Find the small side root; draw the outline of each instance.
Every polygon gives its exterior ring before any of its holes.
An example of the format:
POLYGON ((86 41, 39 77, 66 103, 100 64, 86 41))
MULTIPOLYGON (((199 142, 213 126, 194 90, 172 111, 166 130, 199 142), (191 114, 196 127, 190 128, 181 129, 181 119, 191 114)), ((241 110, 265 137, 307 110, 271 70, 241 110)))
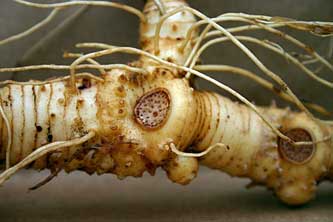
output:
MULTIPOLYGON (((313 72, 302 64, 299 60, 292 56, 288 53, 280 46, 273 42, 266 40, 259 40, 259 39, 248 36, 235 36, 235 38, 241 41, 243 41, 253 43, 260 46, 272 51, 283 57, 285 57, 287 61, 291 61, 294 65, 298 66, 301 70, 311 78, 320 83, 328 87, 333 88, 333 82, 328 81, 318 76, 313 72)), ((221 42, 227 41, 231 40, 226 37, 221 37, 209 41, 202 46, 198 51, 193 59, 190 67, 194 67, 193 66, 199 57, 203 52, 205 50, 209 47, 215 44, 221 42)))
POLYGON ((39 8, 64 8, 81 5, 88 5, 95 6, 110 7, 117 8, 126 11, 135 15, 138 16, 141 21, 146 21, 145 15, 139 10, 133 7, 123 4, 114 2, 102 1, 85 1, 79 0, 75 1, 75 0, 67 2, 50 4, 43 4, 33 3, 28 1, 22 0, 13 0, 16 2, 27 6, 39 8))
POLYGON ((57 9, 52 10, 52 12, 44 19, 35 25, 25 31, 18 34, 14 35, 2 40, 0 40, 0 46, 17 40, 27 36, 40 29, 46 25, 58 14, 61 9, 59 8, 55 8, 57 9))
POLYGON ((51 170, 51 174, 43 180, 32 187, 29 188, 29 190, 35 190, 45 185, 50 182, 53 178, 55 178, 62 169, 63 168, 58 168, 56 169, 52 171, 51 170))
POLYGON ((167 147, 170 147, 171 151, 176 154, 180 156, 187 157, 196 157, 196 158, 205 156, 206 155, 212 150, 215 148, 219 147, 223 147, 227 148, 227 146, 225 144, 221 143, 217 143, 207 148, 206 150, 199 153, 189 153, 183 152, 177 149, 177 148, 174 143, 169 143, 171 144, 167 147))
MULTIPOLYGON (((96 66, 100 72, 101 75, 105 75, 106 74, 106 70, 102 67, 102 65, 95 60, 91 59, 87 59, 88 62, 94 65, 96 65, 96 66)), ((63 58, 78 58, 83 56, 85 54, 77 53, 64 53, 63 56, 63 58)))
MULTIPOLYGON (((243 31, 260 29, 274 34, 284 39, 302 49, 332 71, 333 71, 333 65, 329 63, 326 59, 321 56, 314 50, 309 46, 297 39, 290 35, 289 35, 282 31, 275 29, 278 27, 287 26, 287 23, 279 22, 271 20, 273 17, 265 16, 251 15, 240 13, 228 13, 212 19, 212 21, 218 22, 226 20, 230 20, 248 23, 252 25, 235 27, 226 30, 232 33, 241 32, 243 31)), ((329 27, 333 30, 333 23, 308 22, 304 22, 310 24, 317 24, 317 26, 322 28, 329 27)), ((210 37, 223 34, 220 30, 207 33, 206 37, 210 37)), ((299 21, 293 21, 289 24, 293 23, 295 24, 299 21)), ((302 31, 310 31, 305 29, 302 31)))
MULTIPOLYGON (((0 73, 5 72, 20 72, 38 70, 46 69, 53 70, 70 70, 72 66, 62 65, 47 64, 43 65, 35 65, 19 67, 11 68, 0 68, 0 73)), ((142 69, 137 68, 133 67, 123 64, 113 64, 107 65, 83 64, 75 67, 75 69, 104 69, 108 70, 115 69, 123 69, 134 72, 142 72, 142 69)))
MULTIPOLYGON (((71 77, 67 76, 64 76, 66 77, 60 77, 55 79, 43 81, 38 81, 22 82, 11 80, 7 80, 0 82, 0 85, 7 85, 11 84, 22 85, 42 85, 49 84, 53 83, 67 80, 71 77)), ((94 75, 90 73, 78 73, 77 76, 79 78, 85 78, 92 79, 96 81, 102 82, 105 80, 101 78, 94 75)))

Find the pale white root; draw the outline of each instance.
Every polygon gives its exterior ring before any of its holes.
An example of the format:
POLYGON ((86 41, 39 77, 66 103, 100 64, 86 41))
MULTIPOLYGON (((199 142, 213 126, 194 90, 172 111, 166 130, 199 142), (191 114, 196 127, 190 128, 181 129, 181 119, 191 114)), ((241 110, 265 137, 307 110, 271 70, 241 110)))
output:
MULTIPOLYGON (((194 30, 198 29, 200 25, 207 24, 207 20, 199 20, 201 21, 197 21, 188 31, 184 42, 182 43, 181 48, 182 49, 186 47, 189 43, 191 41, 194 30)), ((255 25, 251 25, 253 26, 242 26, 225 29, 231 33, 243 31, 248 30, 264 29, 262 27, 255 25)), ((220 17, 212 18, 211 19, 215 22, 222 22, 229 21, 233 21, 238 17, 230 17, 222 15, 220 17)), ((215 31, 211 31, 206 34, 205 35, 204 39, 213 36, 217 35, 221 35, 221 32, 217 30, 215 31)), ((276 27, 280 27, 285 25, 279 24, 273 24, 269 26, 276 27)), ((205 27, 210 27, 211 29, 211 24, 209 24, 205 27)), ((200 39, 198 38, 194 40, 196 42, 200 39)))
POLYGON ((47 154, 51 152, 57 151, 70 146, 76 146, 84 143, 88 141, 93 138, 96 134, 94 131, 91 131, 82 137, 73 139, 68 141, 60 141, 51 143, 43 146, 39 148, 30 154, 16 165, 6 170, 0 174, 0 187, 7 180, 17 172, 21 169, 27 166, 34 161, 47 154))
MULTIPOLYGON (((110 70, 115 69, 121 69, 137 73, 140 73, 147 74, 147 71, 145 69, 133 67, 123 64, 121 64, 101 65, 97 63, 98 64, 85 64, 72 66, 62 65, 36 65, 20 67, 12 68, 0 68, 0 73, 3 72, 20 72, 27 71, 44 69, 61 70, 70 70, 71 75, 68 78, 68 76, 54 80, 50 80, 53 81, 60 81, 69 78, 73 87, 75 86, 76 78, 74 77, 80 74, 75 74, 74 68, 75 69, 86 69, 88 68, 93 69, 97 69, 103 72, 104 72, 104 69, 110 70)), ((90 74, 90 78, 96 79, 99 81, 103 81, 105 80, 101 78, 90 74)), ((2 84, 7 84, 11 82, 12 81, 8 80, 6 81, 0 82, 2 84)), ((33 82, 28 82, 27 85, 31 85, 36 84, 33 82)), ((94 63, 94 59, 89 61, 94 63)), ((49 81, 43 81, 43 83, 47 82, 51 82, 49 81)), ((26 83, 21 83, 24 84, 26 83)))
POLYGON ((203 151, 199 153, 189 153, 178 150, 174 143, 170 143, 170 145, 166 145, 171 149, 171 151, 180 156, 185 157, 196 157, 196 158, 205 156, 206 155, 212 150, 215 148, 219 147, 223 147, 227 148, 227 146, 225 144, 221 143, 217 143, 209 147, 203 151))
MULTIPOLYGON (((67 80, 71 77, 67 76, 63 76, 65 77, 60 77, 55 79, 43 81, 35 81, 37 80, 26 82, 22 82, 11 80, 7 80, 0 82, 0 85, 16 84, 17 85, 36 85, 34 86, 49 84, 62 81, 67 80)), ((78 73, 77 76, 79 78, 87 78, 95 80, 100 82, 104 82, 104 79, 101 78, 94 75, 90 73, 78 73)))
MULTIPOLYGON (((242 25, 244 26, 240 26, 229 28, 227 28, 227 32, 228 31, 231 33, 236 33, 245 31, 256 30, 263 30, 263 27, 256 25, 242 25)), ((206 38, 208 38, 216 36, 220 36, 221 34, 221 32, 217 30, 213 30, 215 31, 211 31, 206 34, 206 38)), ((268 25, 265 25, 274 28, 282 27, 284 25, 276 24, 272 24, 268 25)), ((197 40, 197 38, 193 40, 196 42, 197 40)))
MULTIPOLYGON (((63 54, 63 58, 78 58, 84 55, 85 54, 79 53, 70 53, 66 52, 63 54)), ((91 59, 87 59, 88 62, 94 65, 101 67, 102 65, 95 60, 91 59)), ((105 75, 107 73, 105 69, 103 68, 98 68, 100 72, 100 74, 105 75)))
MULTIPOLYGON (((0 68, 0 73, 3 72, 20 72, 27 71, 44 69, 63 70, 70 70, 72 66, 62 65, 55 65, 51 64, 49 65, 36 65, 19 67, 11 68, 0 68)), ((133 72, 142 73, 142 72, 146 72, 144 69, 133 67, 123 64, 119 64, 101 65, 87 64, 83 64, 79 66, 74 67, 76 68, 75 69, 101 69, 109 69, 107 70, 116 69, 121 69, 133 72)))
MULTIPOLYGON (((253 25, 237 27, 228 29, 229 32, 233 33, 250 30, 257 29, 262 29, 271 33, 275 34, 293 44, 302 49, 311 55, 320 62, 332 71, 333 71, 333 65, 326 60, 326 59, 321 56, 314 50, 299 40, 275 28, 287 25, 286 23, 274 23, 264 24, 259 21, 256 20, 254 21, 244 17, 236 17, 235 16, 234 21, 243 22, 252 24, 253 25), (254 27, 259 27, 257 28, 254 27)), ((221 33, 219 30, 215 31, 214 31, 207 33, 207 37, 211 37, 217 35, 221 35, 221 33)), ((236 13, 227 13, 229 14, 224 14, 224 16, 231 16, 235 14, 236 13)), ((220 21, 218 16, 217 18, 214 18, 216 22, 220 21)), ((242 14, 240 15, 244 15, 246 14, 242 14)), ((250 16, 252 15, 248 15, 246 16, 250 16)), ((332 25, 332 29, 333 31, 333 27, 332 25)))
MULTIPOLYGON (((280 46, 273 42, 266 40, 259 40, 259 39, 248 36, 235 36, 238 40, 243 41, 250 42, 258 45, 268 49, 286 58, 288 60, 286 61, 291 61, 292 63, 300 68, 306 74, 313 79, 324 85, 328 87, 333 88, 333 83, 322 78, 318 76, 313 72, 302 64, 299 60, 292 56, 288 53, 280 46)), ((230 39, 226 37, 222 37, 214 39, 213 39, 205 43, 198 51, 193 59, 190 67, 193 67, 200 56, 203 52, 205 50, 209 47, 215 44, 226 41, 229 41, 230 39)))
MULTIPOLYGON (((211 24, 207 25, 205 29, 202 32, 198 38, 195 44, 187 58, 184 64, 184 66, 188 67, 190 64, 192 60, 192 59, 196 54, 199 48, 207 33, 211 28, 211 24)), ((183 50, 182 46, 180 49, 181 50, 183 50)), ((186 46, 185 44, 184 47, 186 46)))
POLYGON ((275 17, 260 15, 254 15, 243 13, 227 13, 223 15, 230 16, 238 16, 244 18, 250 19, 266 24, 283 24, 288 26, 292 28, 304 31, 307 31, 315 35, 323 37, 332 36, 333 34, 333 22, 311 21, 306 21, 296 20, 288 18, 282 17, 275 17))
POLYGON ((3 45, 17 40, 27 36, 36 31, 40 29, 46 25, 58 14, 61 9, 59 8, 55 8, 57 9, 52 10, 52 12, 44 19, 35 25, 25 31, 22 32, 18 34, 14 35, 2 40, 0 40, 0 45, 3 45))
MULTIPOLYGON (((92 58, 90 54, 94 54, 93 58, 94 57, 99 57, 98 52, 94 53, 92 53, 80 56, 71 64, 69 68, 70 72, 70 80, 73 87, 75 86, 75 78, 76 74, 75 71, 80 65, 78 64, 82 63, 82 62, 92 58)), ((141 68, 137 68, 122 64, 113 64, 108 66, 113 68, 107 68, 110 69, 122 69, 138 73, 147 74, 147 70, 141 68)), ((108 54, 110 54, 118 52, 122 52, 122 49, 125 48, 131 48, 129 47, 117 47, 103 44, 103 47, 106 48, 112 48, 113 52, 109 52, 108 54)), ((81 47, 85 47, 85 45, 81 45, 80 43, 75 46, 79 48, 81 47)), ((92 44, 94 43, 89 43, 92 44)))
POLYGON ((42 8, 65 8, 73 6, 83 5, 100 6, 118 8, 133 14, 140 18, 141 21, 145 21, 146 19, 144 14, 139 10, 133 7, 119 3, 104 1, 73 1, 60 3, 48 4, 43 4, 33 3, 28 1, 22 0, 13 0, 16 2, 25 5, 33 7, 42 8))

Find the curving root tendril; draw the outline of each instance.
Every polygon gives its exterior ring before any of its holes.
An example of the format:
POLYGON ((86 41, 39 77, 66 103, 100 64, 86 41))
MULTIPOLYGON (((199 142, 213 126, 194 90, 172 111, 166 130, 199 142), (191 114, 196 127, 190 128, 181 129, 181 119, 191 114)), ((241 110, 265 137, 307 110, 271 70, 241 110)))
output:
MULTIPOLYGON (((96 66, 99 70, 101 75, 105 75, 107 73, 105 69, 101 67, 103 66, 102 65, 96 61, 92 59, 87 59, 88 62, 94 65, 96 65, 96 66)), ((63 58, 78 58, 84 55, 80 53, 70 53, 66 52, 63 54, 63 58)))
POLYGON ((52 12, 44 19, 32 27, 25 31, 18 34, 14 35, 2 40, 0 40, 0 45, 3 45, 17 40, 27 36, 40 29, 46 25, 58 14, 61 9, 59 8, 55 8, 57 9, 52 10, 52 12))
MULTIPOLYGON (((221 16, 211 19, 216 22, 229 21, 235 21, 249 23, 252 25, 236 27, 227 29, 230 33, 235 33, 250 30, 254 30, 259 29, 267 31, 276 35, 284 39, 302 49, 306 52, 324 65, 332 71, 333 71, 333 65, 329 63, 326 59, 319 55, 316 51, 299 40, 277 29, 276 28, 288 25, 285 23, 275 23, 271 22, 269 23, 258 20, 252 20, 259 16, 243 14, 244 13, 229 13, 221 15, 221 16), (232 18, 228 18, 229 15, 232 18)), ((210 37, 218 35, 221 35, 221 32, 218 30, 207 33, 206 37, 210 37)), ((329 26, 333 31, 333 23, 327 23, 323 24, 318 22, 318 26, 325 26, 323 27, 329 26)), ((272 19, 272 18, 266 15, 268 21, 272 19)), ((208 22, 203 22, 199 23, 199 20, 198 24, 204 24, 208 22)), ((307 22, 311 24, 315 22, 307 22)), ((192 35, 189 32, 188 36, 192 35)), ((189 30, 192 32, 194 30, 189 30)), ((302 30, 305 31, 307 30, 302 30)))
MULTIPOLYGON (((290 61, 297 66, 307 74, 308 76, 322 84, 328 87, 333 88, 333 83, 326 80, 318 76, 313 72, 302 64, 299 60, 292 56, 288 53, 280 46, 273 42, 266 40, 259 40, 259 39, 248 36, 235 36, 238 40, 253 43, 268 49, 284 57, 289 61, 290 61)), ((209 47, 217 43, 224 42, 224 41, 228 41, 230 40, 226 37, 221 37, 209 41, 202 46, 198 51, 192 61, 191 67, 193 67, 201 54, 209 47)))
POLYGON ((205 150, 199 153, 189 153, 183 152, 177 149, 177 148, 174 143, 172 143, 167 147, 170 148, 172 152, 180 156, 185 157, 196 157, 196 158, 205 156, 206 155, 212 150, 215 148, 220 147, 228 147, 225 144, 221 143, 217 143, 209 147, 205 150))
POLYGON ((59 8, 61 9, 73 6, 87 5, 96 6, 111 7, 121 9, 128 12, 133 14, 140 18, 141 21, 145 21, 146 19, 144 14, 139 10, 133 7, 124 4, 112 2, 104 1, 73 1, 60 3, 48 4, 43 4, 33 3, 28 1, 22 0, 13 0, 16 2, 27 6, 41 8, 59 8))

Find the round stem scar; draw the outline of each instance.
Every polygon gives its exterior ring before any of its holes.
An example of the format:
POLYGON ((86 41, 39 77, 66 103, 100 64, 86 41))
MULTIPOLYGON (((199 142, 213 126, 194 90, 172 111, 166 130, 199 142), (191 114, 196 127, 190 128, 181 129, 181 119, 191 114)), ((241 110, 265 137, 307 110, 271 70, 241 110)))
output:
MULTIPOLYGON (((289 142, 284 140, 278 139, 278 148, 279 152, 283 159, 294 164, 301 165, 311 160, 312 157, 315 152, 315 145, 313 144, 296 146, 289 142)), ((311 134, 307 131, 303 129, 299 128, 295 128, 297 129, 292 129, 285 132, 285 136, 286 135, 294 141, 310 141, 311 143, 312 139, 311 134)))
POLYGON ((143 128, 147 130, 154 130, 158 129, 164 125, 168 118, 170 112, 171 100, 170 94, 168 90, 164 88, 157 88, 146 93, 138 99, 134 108, 134 114, 136 122, 143 128))

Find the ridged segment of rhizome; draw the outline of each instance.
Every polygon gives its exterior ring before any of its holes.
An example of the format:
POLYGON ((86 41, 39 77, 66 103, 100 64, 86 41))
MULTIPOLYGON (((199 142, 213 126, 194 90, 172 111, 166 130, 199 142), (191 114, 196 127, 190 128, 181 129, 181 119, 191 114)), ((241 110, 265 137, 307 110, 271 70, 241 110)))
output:
MULTIPOLYGON (((332 144, 331 140, 325 140, 330 134, 330 128, 323 124, 319 124, 304 113, 293 112, 288 109, 281 109, 273 107, 259 108, 259 110, 266 119, 278 129, 290 136, 290 132, 297 132, 301 142, 304 138, 304 133, 309 135, 313 141, 323 141, 307 147, 312 152, 304 162, 298 162, 292 161, 282 153, 284 147, 279 143, 280 139, 264 121, 252 110, 247 106, 239 104, 217 94, 204 92, 194 92, 197 103, 197 108, 201 114, 197 117, 195 128, 199 129, 193 142, 194 150, 201 151, 217 143, 221 143, 225 145, 217 147, 200 159, 200 162, 208 167, 221 170, 233 176, 246 177, 252 179, 255 184, 264 184, 269 188, 274 189, 277 195, 284 201, 290 204, 298 204, 307 202, 314 197, 317 182, 330 176, 332 152, 332 144)), ((287 147, 290 155, 296 157, 302 157, 301 152, 303 148, 290 145, 287 147)))
MULTIPOLYGON (((95 82, 88 80, 79 80, 77 84, 77 88, 85 88, 84 90, 77 90, 77 94, 73 94, 68 86, 68 83, 63 81, 42 85, 7 85, 0 89, 1 102, 10 125, 11 129, 12 137, 11 156, 10 161, 11 165, 17 163, 37 148, 51 142, 69 140, 84 135, 89 129, 97 129, 99 124, 96 118, 97 109, 96 102, 97 87, 91 87, 95 82), (85 89, 87 83, 89 87, 85 89)), ((1 159, 5 159, 5 152, 8 140, 7 130, 3 120, 1 118, 1 159)), ((35 168, 44 168, 46 165, 46 158, 42 158, 35 163, 35 168)), ((69 149, 65 153, 70 153, 69 149)))

